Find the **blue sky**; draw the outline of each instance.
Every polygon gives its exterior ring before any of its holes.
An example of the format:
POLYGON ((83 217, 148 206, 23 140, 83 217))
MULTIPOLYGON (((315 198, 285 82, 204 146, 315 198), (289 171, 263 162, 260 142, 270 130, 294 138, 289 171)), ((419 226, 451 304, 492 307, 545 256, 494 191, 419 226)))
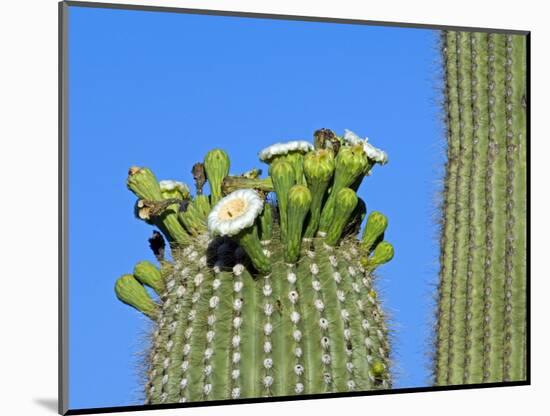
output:
POLYGON ((153 229, 133 217, 134 196, 124 186, 128 167, 132 165, 149 166, 160 179, 179 179, 192 185, 191 166, 211 148, 222 147, 231 155, 233 173, 261 166, 256 153, 273 142, 295 139, 311 139, 314 129, 326 127, 341 133, 344 128, 352 129, 389 153, 390 164, 375 168, 373 175, 365 180, 359 193, 369 209, 385 212, 391 222, 385 237, 395 245, 395 260, 380 269, 379 287, 394 330, 395 387, 423 386, 428 383, 428 359, 433 289, 438 268, 438 254, 435 203, 441 177, 443 159, 441 123, 439 113, 437 32, 427 30, 207 16, 69 7, 69 102, 70 178, 69 182, 70 362, 70 408, 81 408, 140 404, 139 355, 146 347, 147 320, 117 300, 112 289, 117 276, 132 270, 135 263, 144 259, 154 260, 146 242, 153 229))

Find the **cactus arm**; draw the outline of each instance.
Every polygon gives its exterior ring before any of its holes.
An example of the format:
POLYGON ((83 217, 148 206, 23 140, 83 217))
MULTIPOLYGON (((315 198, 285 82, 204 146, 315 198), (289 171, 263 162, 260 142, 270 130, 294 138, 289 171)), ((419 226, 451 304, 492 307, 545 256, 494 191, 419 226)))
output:
POLYGON ((305 394, 313 394, 323 392, 325 387, 321 362, 322 350, 320 342, 322 337, 318 311, 315 308, 314 302, 316 290, 312 290, 311 282, 308 278, 311 273, 310 268, 313 260, 307 255, 302 255, 296 271, 296 286, 300 297, 299 301, 300 311, 303 321, 303 325, 308 331, 307 336, 304 337, 303 342, 304 370, 305 368, 304 378, 305 394))
POLYGON ((262 352, 261 338, 258 330, 261 315, 260 302, 261 298, 258 285, 249 272, 245 269, 242 275, 243 286, 242 293, 243 304, 242 311, 241 346, 241 370, 242 374, 241 383, 241 397, 245 398, 256 397, 260 396, 261 383, 260 376, 261 367, 258 365, 262 352))
POLYGON ((348 391, 347 382, 347 370, 346 366, 347 358, 346 350, 347 342, 345 334, 345 322, 349 317, 346 318, 343 314, 350 314, 347 310, 343 309, 337 295, 338 288, 332 274, 332 267, 328 259, 328 255, 331 251, 325 252, 326 249, 320 241, 316 241, 316 250, 317 254, 315 260, 318 264, 319 270, 317 277, 321 284, 321 290, 325 305, 325 311, 329 324, 328 337, 331 344, 327 350, 332 360, 330 364, 332 381, 331 386, 331 391, 348 391))
POLYGON ((212 344, 212 348, 214 352, 211 361, 212 371, 208 378, 207 382, 212 385, 212 398, 230 397, 231 385, 231 354, 226 353, 231 349, 232 344, 238 345, 239 338, 235 338, 232 334, 233 302, 233 294, 239 296, 242 292, 242 285, 233 280, 233 276, 231 272, 219 272, 215 274, 215 283, 220 286, 213 292, 219 297, 219 304, 217 308, 211 312, 210 319, 214 318, 213 325, 209 325, 214 333, 214 338, 212 344))
POLYGON ((453 32, 443 33, 443 50, 445 66, 447 122, 448 138, 447 161, 444 191, 443 221, 442 228, 440 265, 440 280, 438 289, 439 295, 437 326, 437 344, 435 362, 435 374, 436 384, 441 385, 446 384, 448 375, 449 339, 449 322, 451 298, 452 267, 454 239, 456 195, 456 183, 458 160, 458 136, 459 126, 458 113, 456 49, 456 34, 453 32))
POLYGON ((525 132, 526 124, 524 103, 525 85, 525 37, 512 35, 444 32, 447 83, 449 159, 447 166, 439 296, 438 339, 435 374, 436 384, 451 384, 493 382, 524 379, 525 375, 525 209, 525 132))
POLYGON ((525 364, 525 348, 524 341, 526 337, 525 333, 526 319, 526 284, 524 276, 526 275, 526 214, 527 210, 525 196, 527 192, 526 183, 526 116, 523 101, 524 97, 527 92, 526 83, 526 66, 525 39, 521 36, 512 36, 511 44, 512 74, 512 98, 511 102, 512 108, 511 115, 513 142, 509 150, 514 149, 515 153, 512 158, 513 168, 513 194, 517 196, 513 208, 512 215, 513 231, 515 246, 508 249, 513 252, 511 295, 511 326, 516 330, 506 327, 511 339, 509 360, 510 368, 508 376, 512 380, 517 380, 525 378, 526 371, 525 364))

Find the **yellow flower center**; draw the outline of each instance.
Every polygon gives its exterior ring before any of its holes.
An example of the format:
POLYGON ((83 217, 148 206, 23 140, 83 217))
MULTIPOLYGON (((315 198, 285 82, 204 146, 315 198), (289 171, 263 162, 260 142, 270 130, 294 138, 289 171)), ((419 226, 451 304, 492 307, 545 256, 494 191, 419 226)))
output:
POLYGON ((231 220, 243 215, 246 210, 247 205, 245 201, 241 199, 234 199, 229 201, 221 207, 218 216, 219 219, 224 221, 231 220))

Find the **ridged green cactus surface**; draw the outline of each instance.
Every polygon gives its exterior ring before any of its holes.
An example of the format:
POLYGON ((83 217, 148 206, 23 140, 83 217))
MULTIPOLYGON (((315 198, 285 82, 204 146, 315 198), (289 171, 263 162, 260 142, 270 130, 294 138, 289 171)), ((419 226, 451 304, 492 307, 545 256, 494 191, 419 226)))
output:
POLYGON ((387 224, 386 216, 377 212, 370 212, 362 239, 356 236, 366 213, 366 205, 356 194, 356 189, 375 164, 385 164, 386 154, 347 130, 342 138, 323 128, 315 133, 315 146, 306 142, 279 143, 262 150, 259 158, 269 165, 269 177, 261 179, 257 168, 238 176, 229 176, 230 163, 228 155, 222 150, 214 150, 192 168, 197 192, 192 198, 186 185, 173 181, 158 181, 149 169, 131 167, 127 185, 138 197, 135 208, 136 216, 159 229, 170 244, 172 259, 164 256, 164 239, 157 233, 150 242, 160 264, 159 268, 148 262, 138 262, 132 274, 121 276, 114 289, 121 301, 135 308, 154 321, 154 329, 147 366, 146 402, 151 404, 371 390, 391 387, 390 350, 386 320, 375 289, 373 270, 393 258, 393 247, 383 239, 387 224), (211 196, 202 195, 206 180, 210 184, 211 196), (274 193, 276 202, 266 198, 274 193))
POLYGON ((446 31, 442 34, 443 56, 445 66, 448 143, 448 162, 446 168, 441 246, 441 265, 434 379, 437 385, 525 380, 526 374, 526 95, 526 36, 446 31))

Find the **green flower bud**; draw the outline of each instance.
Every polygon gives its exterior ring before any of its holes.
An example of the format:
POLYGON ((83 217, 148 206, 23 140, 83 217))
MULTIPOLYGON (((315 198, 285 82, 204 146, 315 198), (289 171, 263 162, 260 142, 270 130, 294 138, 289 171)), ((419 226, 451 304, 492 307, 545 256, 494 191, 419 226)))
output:
POLYGON ((335 166, 334 155, 332 151, 328 149, 319 149, 304 156, 304 171, 308 184, 312 184, 316 182, 321 182, 325 183, 330 181, 334 172, 335 166))
POLYGON ((357 194, 349 188, 343 188, 338 192, 337 197, 338 202, 335 207, 333 218, 329 227, 328 228, 325 243, 332 246, 336 245, 341 236, 342 232, 355 208, 358 202, 357 194))
POLYGON ((188 187, 185 183, 180 182, 171 180, 163 180, 159 182, 160 189, 163 199, 178 199, 182 200, 190 198, 190 191, 188 187))
POLYGON ((362 239, 361 246, 364 251, 369 255, 375 247, 376 243, 382 239, 385 231, 388 225, 388 221, 387 217, 383 214, 374 210, 368 217, 362 239))
POLYGON ((160 270, 156 267, 149 261, 142 261, 134 266, 134 276, 141 284, 146 285, 150 287, 160 296, 164 292, 165 288, 164 281, 160 270))
POLYGON ((281 234, 281 238, 284 244, 286 242, 287 220, 287 209, 288 193, 290 189, 295 183, 295 178, 294 169, 291 164, 282 160, 280 160, 270 165, 270 174, 277 197, 279 211, 281 234))
POLYGON ((129 168, 127 182, 127 186, 138 198, 153 201, 160 201, 162 198, 160 186, 154 174, 147 168, 134 167, 129 168))
POLYGON ((368 159, 361 145, 355 145, 353 146, 343 146, 336 157, 335 164, 335 185, 341 188, 350 186, 361 173, 363 173, 366 167, 369 163, 368 159))
POLYGON ((330 224, 334 214, 334 208, 337 202, 337 195, 340 190, 353 184, 364 171, 369 162, 361 145, 355 145, 353 146, 343 146, 337 155, 335 161, 335 167, 334 182, 330 193, 322 212, 320 222, 319 231, 326 232, 330 224))
POLYGON ((383 375, 385 371, 385 369, 384 365, 381 361, 377 360, 375 361, 374 361, 371 368, 372 374, 375 378, 381 378, 383 375))
POLYGON ((272 225, 273 219, 272 208, 271 204, 266 202, 264 205, 264 208, 260 217, 260 232, 262 241, 269 241, 272 237, 272 225))
POLYGON ((163 201, 161 189, 153 173, 148 168, 130 167, 127 182, 127 187, 143 201, 138 201, 135 208, 135 212, 137 217, 157 226, 171 243, 175 242, 181 245, 186 245, 190 243, 190 238, 177 220, 177 212, 172 208, 159 211, 159 216, 157 213, 159 206, 150 202, 154 202, 163 201))
POLYGON ((335 168, 333 152, 328 149, 320 149, 309 153, 304 158, 304 171, 308 185, 312 194, 312 199, 308 224, 304 234, 304 238, 312 238, 315 234, 318 228, 321 214, 321 208, 325 193, 329 185, 335 168))
POLYGON ((226 152, 220 149, 215 149, 208 152, 204 160, 204 165, 211 192, 211 204, 214 205, 222 198, 222 194, 221 187, 224 177, 229 174, 230 160, 226 152))
POLYGON ((360 262, 367 270, 372 271, 379 266, 388 262, 393 258, 394 254, 394 250, 392 245, 388 242, 382 240, 376 247, 372 255, 368 258, 364 256, 360 258, 360 262))
POLYGON ((156 320, 158 316, 158 305, 152 300, 144 287, 136 279, 133 275, 124 275, 116 281, 115 288, 115 292, 118 299, 141 312, 150 318, 156 320))
POLYGON ((293 263, 297 261, 300 250, 304 220, 309 210, 312 199, 311 191, 306 186, 300 185, 295 185, 289 190, 288 197, 287 219, 288 223, 287 232, 287 238, 284 255, 286 262, 293 263))
POLYGON ((211 208, 210 204, 209 199, 207 196, 203 195, 196 195, 193 201, 193 205, 201 215, 204 219, 206 222, 206 219, 209 213, 211 208))

